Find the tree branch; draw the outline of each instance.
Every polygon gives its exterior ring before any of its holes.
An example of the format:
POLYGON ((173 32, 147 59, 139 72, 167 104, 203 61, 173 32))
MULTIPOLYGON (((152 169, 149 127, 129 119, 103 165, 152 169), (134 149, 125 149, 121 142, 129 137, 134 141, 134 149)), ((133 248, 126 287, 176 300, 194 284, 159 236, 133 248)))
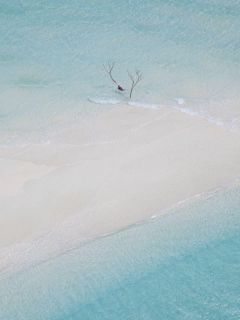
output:
POLYGON ((125 90, 122 86, 118 84, 116 80, 113 78, 112 73, 113 70, 115 65, 115 62, 111 63, 106 64, 108 65, 103 65, 103 67, 105 71, 109 76, 112 81, 113 82, 117 85, 117 89, 120 91, 124 91, 125 90))
POLYGON ((131 81, 131 87, 129 97, 131 99, 133 92, 133 91, 137 85, 142 79, 142 73, 138 70, 135 71, 135 76, 133 75, 128 71, 128 75, 131 81))

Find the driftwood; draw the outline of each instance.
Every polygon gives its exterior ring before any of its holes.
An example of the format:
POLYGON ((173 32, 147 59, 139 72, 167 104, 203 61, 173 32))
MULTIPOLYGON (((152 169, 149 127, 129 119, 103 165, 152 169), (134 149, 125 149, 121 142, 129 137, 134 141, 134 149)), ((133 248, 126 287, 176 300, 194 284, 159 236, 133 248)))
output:
POLYGON ((103 67, 105 71, 109 76, 113 83, 114 82, 116 85, 118 90, 120 91, 124 91, 125 89, 120 85, 118 83, 113 77, 112 74, 113 69, 115 65, 115 62, 111 63, 106 64, 108 65, 103 65, 103 67))
MULTIPOLYGON (((142 80, 142 73, 138 70, 136 70, 134 75, 132 74, 128 71, 128 75, 131 81, 131 87, 129 93, 129 97, 131 100, 133 93, 133 92, 138 83, 142 80)), ((115 62, 111 63, 109 63, 105 65, 103 65, 103 67, 105 71, 109 76, 112 82, 116 85, 118 90, 121 91, 125 91, 125 90, 114 78, 112 74, 112 72, 115 66, 115 62)))
POLYGON ((131 81, 131 87, 129 95, 130 100, 131 99, 133 92, 133 91, 137 85, 142 79, 142 73, 138 70, 135 71, 135 76, 128 72, 128 75, 131 81))

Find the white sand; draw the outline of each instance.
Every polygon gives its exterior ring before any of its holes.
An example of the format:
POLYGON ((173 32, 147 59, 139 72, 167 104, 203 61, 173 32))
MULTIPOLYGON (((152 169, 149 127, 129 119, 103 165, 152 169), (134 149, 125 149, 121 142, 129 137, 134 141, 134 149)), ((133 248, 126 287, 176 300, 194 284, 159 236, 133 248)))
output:
POLYGON ((70 243, 73 238, 86 239, 117 230, 156 214, 160 214, 176 203, 200 193, 209 191, 232 181, 240 174, 240 134, 200 119, 169 108, 153 110, 122 106, 102 114, 94 119, 66 128, 51 144, 33 145, 24 147, 0 148, 1 167, 0 172, 0 249, 41 236, 44 233, 62 226, 68 226, 62 242, 70 243))
POLYGON ((36 165, 30 162, 9 159, 7 158, 5 159, 0 159, 0 197, 14 196, 16 194, 21 190, 27 181, 31 180, 36 179, 50 172, 53 168, 43 165, 36 165))

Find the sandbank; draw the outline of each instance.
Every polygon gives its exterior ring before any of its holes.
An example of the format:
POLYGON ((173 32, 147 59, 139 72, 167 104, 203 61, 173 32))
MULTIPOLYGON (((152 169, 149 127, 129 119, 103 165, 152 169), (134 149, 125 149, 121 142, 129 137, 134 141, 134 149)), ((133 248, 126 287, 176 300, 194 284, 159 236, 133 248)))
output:
POLYGON ((215 189, 230 183, 240 175, 240 132, 232 132, 222 126, 218 126, 203 119, 166 107, 155 109, 147 109, 128 106, 118 106, 86 121, 62 129, 49 143, 22 146, 0 147, 1 168, 0 176, 0 264, 5 268, 10 257, 6 257, 7 249, 12 250, 17 245, 28 243, 49 233, 57 233, 54 246, 55 250, 70 246, 72 242, 76 243, 102 235, 116 231, 155 215, 163 214, 169 208, 184 200, 215 189))

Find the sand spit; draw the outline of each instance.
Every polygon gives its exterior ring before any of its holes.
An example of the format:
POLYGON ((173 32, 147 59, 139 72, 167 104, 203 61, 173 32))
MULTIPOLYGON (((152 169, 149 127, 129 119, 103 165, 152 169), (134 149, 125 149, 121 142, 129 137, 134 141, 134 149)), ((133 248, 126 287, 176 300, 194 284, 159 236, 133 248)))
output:
MULTIPOLYGON (((30 145, 8 148, 0 148, 0 251, 7 253, 7 248, 12 249, 17 244, 26 243, 58 228, 59 226, 66 225, 68 230, 62 239, 60 234, 56 239, 58 248, 72 241, 87 239, 118 230, 162 212, 182 200, 219 187, 230 182, 240 175, 240 134, 210 123, 203 119, 191 116, 169 108, 151 109, 134 108, 129 106, 120 106, 113 110, 107 111, 83 124, 79 123, 62 129, 49 144, 30 145)), ((0 266, 7 263, 7 259, 0 255, 0 266)))

